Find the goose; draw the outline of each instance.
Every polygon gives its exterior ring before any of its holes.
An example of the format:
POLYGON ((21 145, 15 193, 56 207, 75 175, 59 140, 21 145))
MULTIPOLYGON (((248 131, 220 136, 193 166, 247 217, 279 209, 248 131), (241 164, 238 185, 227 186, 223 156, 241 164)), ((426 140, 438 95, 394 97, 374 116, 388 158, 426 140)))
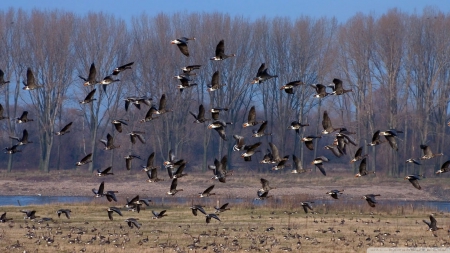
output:
POLYGON ((1 103, 0 106, 0 120, 7 119, 9 119, 9 117, 7 117, 3 116, 4 112, 4 109, 1 103))
POLYGON ((225 183, 226 181, 226 177, 230 175, 232 175, 232 171, 228 171, 227 168, 227 164, 228 160, 227 155, 224 155, 221 160, 220 162, 216 159, 215 158, 214 165, 209 165, 208 168, 214 171, 214 176, 210 179, 215 179, 219 180, 219 182, 225 183))
POLYGON ((8 221, 12 220, 12 218, 6 218, 6 212, 4 212, 0 217, 0 222, 3 223, 7 222, 8 221))
POLYGON ((345 134, 343 134, 337 133, 336 136, 337 147, 340 152, 345 155, 347 154, 346 149, 347 144, 349 144, 349 143, 355 146, 357 145, 352 139, 351 137, 345 134))
POLYGON ((149 156, 147 160, 147 162, 146 166, 140 166, 144 169, 141 169, 147 172, 153 170, 151 169, 156 169, 160 167, 158 166, 154 166, 153 163, 154 165, 154 160, 155 152, 152 152, 149 156))
POLYGON ((450 167, 449 169, 450 164, 450 160, 447 161, 443 163, 440 169, 441 170, 436 171, 436 174, 446 173, 446 172, 450 171, 450 167))
POLYGON ((103 170, 97 169, 97 175, 100 177, 101 176, 114 175, 114 173, 110 172, 112 168, 112 166, 110 166, 103 170))
POLYGON ((98 197, 96 198, 104 196, 104 180, 100 185, 98 189, 93 188, 92 191, 95 195, 95 197, 98 197))
POLYGON ((186 166, 186 162, 185 162, 182 160, 181 159, 182 162, 175 172, 173 172, 171 167, 167 167, 168 173, 170 178, 173 179, 180 178, 187 175, 188 174, 183 173, 184 170, 186 166))
POLYGON ((254 126, 260 123, 255 120, 256 118, 256 113, 255 106, 252 106, 249 111, 248 116, 247 122, 243 123, 243 127, 246 128, 244 127, 254 126))
POLYGON ((143 138, 143 134, 145 134, 145 132, 139 131, 131 131, 131 132, 127 134, 130 135, 130 140, 132 144, 136 144, 136 139, 137 139, 143 144, 145 144, 145 139, 143 138))
POLYGON ((268 195, 269 191, 257 191, 257 195, 258 197, 254 199, 257 200, 263 200, 271 197, 273 197, 268 195))
POLYGON ((128 97, 124 99, 125 103, 125 110, 128 111, 129 105, 132 104, 137 108, 140 110, 141 109, 140 105, 143 104, 144 104, 150 107, 152 106, 152 98, 149 98, 145 96, 141 96, 143 97, 128 97))
POLYGON ((212 123, 208 125, 208 129, 219 128, 225 128, 228 123, 222 120, 218 119, 219 120, 214 120, 212 123))
POLYGON ((316 90, 316 94, 314 95, 313 96, 313 97, 318 98, 323 98, 330 94, 326 92, 326 86, 325 86, 321 84, 311 84, 310 86, 314 88, 316 90))
POLYGON ((324 156, 320 156, 316 158, 315 158, 311 164, 314 164, 318 169, 319 167, 319 169, 324 176, 326 176, 326 174, 325 170, 323 166, 323 162, 327 162, 330 160, 324 156))
POLYGON ((280 88, 280 90, 284 90, 287 94, 294 94, 294 88, 298 86, 305 84, 304 83, 304 82, 299 80, 297 81, 292 81, 286 84, 280 88))
POLYGON ((146 173, 148 177, 147 183, 148 182, 155 182, 164 181, 164 179, 161 179, 157 177, 157 170, 159 169, 155 168, 150 169, 152 170, 146 171, 146 173))
MULTIPOLYGON (((294 163, 294 168, 291 172, 291 173, 296 174, 300 174, 306 172, 307 172, 307 170, 304 169, 302 165, 301 161, 297 156, 293 155, 292 155, 294 163)), ((309 169, 308 171, 312 171, 309 169)))
POLYGON ((332 125, 331 120, 328 115, 327 111, 325 110, 323 113, 323 115, 322 126, 324 130, 322 130, 322 134, 329 134, 338 130, 340 129, 338 128, 333 128, 332 125))
POLYGON ((163 210, 159 212, 157 212, 153 210, 152 209, 152 213, 154 217, 151 218, 154 219, 160 219, 164 217, 164 216, 168 216, 164 213, 166 213, 166 210, 163 210))
POLYGON ((13 136, 10 136, 10 138, 18 141, 17 145, 22 146, 20 145, 25 145, 29 143, 33 143, 33 142, 28 140, 28 132, 25 128, 23 131, 23 133, 21 138, 13 136))
POLYGON ((368 156, 368 154, 362 155, 362 151, 363 147, 359 147, 355 154, 353 159, 349 162, 352 163, 353 163, 357 161, 361 160, 366 157, 368 156))
POLYGON ((303 142, 304 142, 306 147, 310 150, 314 150, 314 147, 313 140, 319 138, 323 138, 320 136, 310 136, 312 135, 304 137, 300 140, 303 142))
POLYGON ((4 73, 0 68, 0 86, 10 83, 10 81, 5 81, 4 77, 4 73))
POLYGON ((207 85, 208 87, 207 91, 208 90, 210 92, 217 90, 227 85, 225 84, 221 84, 220 82, 220 78, 219 71, 217 71, 213 74, 212 78, 211 83, 207 85))
POLYGON ((126 64, 125 64, 121 66, 117 67, 113 70, 112 75, 117 75, 122 72, 128 69, 131 69, 131 67, 134 63, 135 62, 131 62, 126 64))
POLYGON ((406 163, 413 163, 417 165, 421 165, 421 163, 419 163, 416 159, 412 158, 410 158, 406 160, 406 163))
POLYGON ((367 194, 366 196, 365 194, 362 198, 366 200, 369 205, 369 206, 374 207, 377 202, 376 203, 375 197, 380 196, 380 194, 367 194))
POLYGON ((405 180, 409 180, 409 181, 416 189, 420 190, 422 189, 420 185, 419 184, 418 179, 419 181, 421 176, 423 177, 423 175, 410 175, 409 175, 404 178, 405 180))
POLYGON ((114 146, 113 138, 108 132, 107 136, 107 140, 102 139, 99 141, 105 145, 104 151, 105 150, 111 150, 116 148, 120 148, 120 144, 119 146, 114 146))
POLYGON ((251 156, 255 154, 257 152, 256 150, 261 144, 261 142, 258 142, 254 144, 249 146, 249 145, 244 146, 244 148, 245 152, 241 154, 242 155, 240 156, 244 158, 244 161, 251 161, 251 156))
POLYGON ((157 110, 153 105, 147 112, 145 116, 145 118, 140 120, 141 123, 148 122, 156 118, 153 118, 153 114, 157 114, 157 110))
POLYGON ((215 213, 219 213, 224 212, 228 210, 230 210, 230 208, 228 208, 229 203, 226 203, 221 206, 219 207, 214 206, 215 212, 215 213))
POLYGON ((112 75, 109 75, 105 77, 98 83, 104 86, 103 87, 103 88, 106 93, 106 86, 110 84, 115 82, 119 82, 121 80, 119 79, 114 79, 112 75))
POLYGON ((371 143, 367 144, 369 146, 375 146, 380 144, 386 141, 380 140, 380 130, 377 130, 373 135, 371 143))
POLYGON ((243 150, 243 149, 245 146, 244 137, 239 135, 233 135, 233 137, 236 141, 236 143, 233 147, 233 151, 238 151, 243 150))
POLYGON ((329 194, 332 198, 337 199, 338 199, 339 194, 343 194, 343 192, 344 190, 332 190, 328 192, 325 194, 329 194))
POLYGON ((119 208, 115 207, 110 207, 107 209, 109 221, 110 219, 112 222, 113 218, 112 214, 113 214, 115 211, 118 215, 123 216, 119 208))
POLYGON ((184 190, 182 189, 176 189, 177 187, 177 178, 174 178, 172 181, 171 186, 169 192, 166 193, 169 195, 174 196, 177 192, 182 191, 184 190))
POLYGON ((35 215, 36 213, 36 211, 34 210, 20 210, 20 212, 25 213, 25 215, 24 219, 28 219, 32 220, 40 217, 35 215))
POLYGON ((234 57, 236 56, 235 54, 227 55, 224 52, 225 48, 224 44, 224 40, 222 40, 217 44, 215 52, 215 56, 209 59, 212 60, 217 61, 224 60, 230 57, 234 57))
POLYGON ((444 153, 433 154, 429 146, 425 145, 420 145, 420 147, 423 151, 423 155, 424 154, 420 159, 421 160, 425 160, 433 158, 438 156, 442 156, 443 154, 444 153))
POLYGON ((28 116, 28 111, 24 111, 20 117, 18 118, 16 118, 16 123, 20 124, 22 123, 26 123, 31 121, 35 121, 33 119, 29 119, 28 116))
POLYGON ((272 153, 270 149, 267 149, 267 153, 265 154, 263 158, 260 162, 262 164, 269 164, 273 163, 274 159, 272 153))
POLYGON ((170 149, 168 155, 168 160, 163 163, 166 168, 173 168, 175 163, 177 163, 181 161, 185 162, 182 160, 175 161, 176 157, 172 149, 170 149))
POLYGON ((122 125, 129 125, 123 120, 117 119, 113 119, 111 122, 115 128, 119 133, 122 133, 123 130, 122 125))
POLYGON ((166 95, 164 94, 163 93, 160 99, 159 106, 159 107, 157 111, 156 110, 156 114, 162 114, 173 111, 171 110, 167 110, 166 107, 166 95))
POLYGON ((355 175, 355 177, 359 177, 368 175, 369 174, 375 174, 375 171, 370 171, 370 172, 366 170, 366 158, 363 158, 359 166, 359 173, 355 175))
POLYGON ((211 193, 211 191, 214 189, 215 185, 212 185, 210 186, 202 192, 197 194, 199 194, 199 197, 203 198, 204 197, 208 197, 212 195, 215 195, 215 193, 211 193))
POLYGON ((270 80, 268 79, 279 77, 276 75, 271 75, 267 72, 267 68, 265 67, 265 63, 262 63, 258 70, 256 77, 255 77, 251 83, 254 84, 260 84, 264 82, 265 81, 270 80))
POLYGON ((111 202, 113 201, 117 202, 117 198, 115 194, 116 193, 118 193, 118 191, 106 191, 106 193, 104 195, 110 203, 111 202))
POLYGON ((285 168, 283 167, 288 167, 291 165, 287 164, 286 164, 289 158, 289 155, 285 156, 284 157, 284 158, 279 161, 278 164, 273 167, 272 166, 272 170, 279 170, 285 168))
POLYGON ((300 135, 300 128, 307 126, 309 126, 309 124, 305 124, 301 123, 298 121, 292 121, 289 127, 288 128, 288 129, 295 130, 298 135, 300 135))
POLYGON ((92 159, 92 153, 91 153, 87 155, 81 159, 82 160, 78 162, 77 161, 76 166, 81 166, 88 163, 92 162, 91 157, 92 159))
POLYGON ((59 219, 61 214, 66 214, 64 215, 68 218, 66 219, 70 219, 71 211, 70 209, 60 209, 55 212, 59 215, 58 216, 59 219))
POLYGON ((195 119, 196 120, 192 123, 203 123, 211 119, 205 119, 205 109, 202 103, 201 105, 200 103, 199 107, 199 111, 197 115, 190 111, 189 112, 195 119))
POLYGON ((190 88, 197 85, 197 83, 191 83, 189 79, 184 77, 184 78, 179 79, 181 84, 180 83, 177 87, 181 93, 184 89, 189 88, 190 88))
POLYGON ((340 157, 345 153, 341 152, 341 150, 331 145, 326 145, 324 148, 331 151, 335 156, 339 158, 340 157))
POLYGON ((201 69, 199 68, 203 65, 188 65, 190 66, 186 66, 180 69, 184 72, 182 73, 189 73, 194 70, 199 69, 201 69))
POLYGON ((188 57, 189 57, 189 53, 187 44, 189 40, 196 40, 196 38, 192 38, 182 37, 171 41, 171 44, 173 44, 177 45, 182 54, 188 57))
POLYGON ((60 131, 55 133, 56 135, 61 136, 70 132, 70 128, 71 128, 73 122, 71 122, 69 123, 63 127, 60 131))
POLYGON ((431 231, 433 232, 444 228, 438 227, 437 226, 437 222, 435 218, 433 217, 435 216, 429 215, 430 222, 429 222, 425 220, 423 220, 424 223, 428 225, 428 229, 426 230, 431 231))
POLYGON ((79 75, 79 79, 80 78, 85 81, 84 86, 88 86, 97 84, 99 82, 96 79, 96 68, 94 63, 92 63, 90 67, 89 72, 88 78, 85 78, 79 75))
POLYGON ((151 200, 142 199, 138 196, 140 195, 136 195, 135 197, 130 200, 126 199, 127 201, 127 205, 126 203, 125 208, 129 208, 134 211, 135 209, 139 214, 142 205, 145 204, 146 206, 150 206, 149 202, 151 202, 151 200))
POLYGON ((210 223, 211 219, 212 218, 217 219, 215 220, 221 221, 219 217, 217 217, 219 216, 213 213, 210 214, 207 214, 206 217, 206 223, 210 223))
POLYGON ((272 158, 271 164, 272 163, 277 163, 283 160, 280 156, 279 153, 279 151, 275 144, 274 144, 271 142, 269 142, 269 146, 271 150, 272 158))
POLYGON ((141 229, 139 228, 143 225, 137 221, 140 219, 136 218, 129 218, 125 220, 130 228, 133 228, 133 226, 137 228, 137 229, 141 229))
POLYGON ((265 130, 267 126, 267 121, 262 121, 262 123, 258 130, 254 130, 253 133, 252 137, 262 137, 266 135, 272 135, 272 133, 265 133, 265 130))
POLYGON ((31 69, 32 68, 27 68, 27 78, 26 82, 23 82, 24 85, 23 90, 32 90, 43 87, 43 86, 37 84, 33 73, 31 69))
POLYGON ((384 135, 386 139, 389 143, 392 149, 393 149, 396 151, 398 151, 398 148, 395 137, 396 138, 398 133, 402 133, 404 132, 394 129, 389 129, 389 130, 382 132, 378 133, 381 135, 384 135))
POLYGON ((260 179, 260 181, 262 186, 263 187, 258 190, 258 191, 263 192, 268 192, 269 190, 276 189, 275 187, 271 187, 269 181, 263 178, 260 179))
POLYGON ((333 82, 332 84, 328 85, 328 87, 332 88, 333 92, 332 91, 331 95, 342 95, 348 92, 352 92, 352 90, 345 90, 343 87, 343 83, 340 79, 334 78, 332 82, 333 82))
POLYGON ((97 99, 92 97, 94 96, 94 95, 96 91, 96 89, 93 89, 93 90, 89 92, 87 96, 86 96, 84 100, 78 102, 81 104, 87 104, 92 102, 97 99))
POLYGON ((313 202, 302 202, 300 203, 303 208, 304 212, 307 213, 308 213, 308 209, 312 211, 313 209, 311 205, 311 203, 315 203, 313 202))
POLYGON ((22 150, 19 150, 17 149, 18 145, 16 145, 18 144, 14 145, 11 147, 6 147, 5 150, 7 151, 3 152, 9 154, 14 154, 18 152, 22 152, 22 150))
POLYGON ((126 162, 126 168, 127 170, 131 170, 132 164, 132 160, 135 158, 142 160, 139 156, 130 154, 124 157, 126 162))
POLYGON ((204 209, 203 210, 203 206, 199 205, 194 205, 190 207, 191 210, 193 215, 196 216, 197 216, 197 211, 199 211, 205 215, 206 215, 206 213, 204 209))

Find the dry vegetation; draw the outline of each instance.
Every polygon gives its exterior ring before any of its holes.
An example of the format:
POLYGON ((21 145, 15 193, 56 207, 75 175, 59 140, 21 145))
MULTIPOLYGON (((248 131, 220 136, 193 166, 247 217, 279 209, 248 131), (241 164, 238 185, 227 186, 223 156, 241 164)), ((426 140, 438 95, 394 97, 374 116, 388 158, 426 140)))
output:
MULTIPOLYGON (((56 252, 79 252, 84 249, 88 252, 116 252, 122 248, 130 252, 162 252, 187 252, 194 249, 199 252, 236 252, 267 250, 273 252, 291 251, 296 252, 365 252, 368 247, 449 247, 447 230, 450 224, 450 218, 447 212, 434 214, 440 226, 445 228, 436 232, 437 238, 427 231, 422 219, 428 219, 431 210, 415 209, 409 207, 385 206, 381 204, 374 209, 363 203, 356 206, 341 205, 338 201, 329 206, 314 206, 314 214, 305 214, 299 204, 306 196, 296 198, 284 199, 282 206, 269 199, 260 205, 252 202, 230 205, 231 210, 220 214, 221 222, 214 220, 209 224, 205 224, 205 218, 200 215, 196 217, 192 215, 188 206, 156 206, 152 205, 139 213, 123 211, 124 217, 114 215, 114 221, 108 221, 105 202, 98 200, 87 205, 52 205, 30 206, 26 208, 35 210, 40 217, 33 221, 24 220, 19 207, 3 207, 11 221, 0 225, 2 229, 0 236, 0 248, 13 252, 56 252), (69 221, 64 217, 58 218, 55 212, 60 208, 68 208, 72 210, 72 216, 69 221), (124 220, 130 217, 138 218, 143 227, 130 229, 124 220), (159 211, 167 208, 167 217, 156 220, 152 219, 151 210, 159 211), (39 222, 44 217, 52 217, 53 221, 39 222)), ((208 213, 213 212, 212 206, 205 206, 208 213)))

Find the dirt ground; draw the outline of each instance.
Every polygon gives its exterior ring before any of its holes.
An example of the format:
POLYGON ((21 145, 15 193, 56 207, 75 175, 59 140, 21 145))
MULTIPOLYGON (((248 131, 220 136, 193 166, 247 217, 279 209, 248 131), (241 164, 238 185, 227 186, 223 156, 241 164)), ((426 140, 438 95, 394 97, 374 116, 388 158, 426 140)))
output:
MULTIPOLYGON (((420 181, 423 190, 417 190, 408 181, 401 178, 385 178, 381 176, 367 176, 359 179, 347 174, 339 174, 325 177, 312 172, 299 175, 287 173, 281 174, 255 174, 235 172, 232 176, 228 177, 226 183, 221 183, 215 180, 211 180, 212 172, 190 174, 178 180, 178 189, 184 189, 175 196, 184 197, 194 197, 211 185, 215 185, 213 192, 220 196, 231 198, 255 198, 257 190, 261 188, 260 178, 264 178, 270 181, 270 185, 276 189, 271 190, 269 195, 275 196, 302 195, 309 199, 325 199, 330 198, 325 192, 335 189, 344 190, 343 198, 360 198, 365 194, 381 194, 378 199, 401 200, 420 200, 449 201, 450 197, 445 192, 449 189, 448 178, 425 178, 420 181)), ((53 171, 49 173, 23 172, 16 172, 8 173, 0 170, 0 195, 31 195, 54 196, 93 196, 92 189, 97 189, 103 180, 105 184, 105 190, 111 190, 118 191, 117 196, 130 196, 138 194, 149 197, 160 197, 167 196, 171 181, 166 174, 160 173, 159 177, 166 181, 154 183, 146 182, 147 178, 145 172, 116 172, 114 176, 98 177, 93 173, 78 171, 53 171)))

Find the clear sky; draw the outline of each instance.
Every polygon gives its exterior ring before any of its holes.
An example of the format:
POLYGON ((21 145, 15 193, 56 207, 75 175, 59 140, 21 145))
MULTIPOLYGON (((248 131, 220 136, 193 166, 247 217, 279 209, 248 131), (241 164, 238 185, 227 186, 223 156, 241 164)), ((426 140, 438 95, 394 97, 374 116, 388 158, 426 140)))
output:
POLYGON ((450 13, 450 1, 446 0, 181 0, 164 0, 162 1, 150 0, 59 0, 1 0, 2 11, 9 7, 18 8, 22 8, 26 10, 30 10, 34 8, 41 10, 49 10, 60 9, 70 11, 79 14, 90 12, 88 11, 109 13, 128 21, 130 17, 139 15, 145 13, 151 16, 155 15, 161 12, 167 13, 182 12, 213 12, 217 11, 234 15, 240 15, 251 19, 255 19, 262 16, 271 17, 281 16, 294 18, 300 16, 309 16, 314 18, 325 17, 336 17, 339 22, 344 22, 350 17, 359 12, 366 14, 371 14, 379 15, 392 8, 397 8, 400 10, 411 14, 416 13, 421 14, 424 7, 429 6, 434 7, 445 13, 450 13))

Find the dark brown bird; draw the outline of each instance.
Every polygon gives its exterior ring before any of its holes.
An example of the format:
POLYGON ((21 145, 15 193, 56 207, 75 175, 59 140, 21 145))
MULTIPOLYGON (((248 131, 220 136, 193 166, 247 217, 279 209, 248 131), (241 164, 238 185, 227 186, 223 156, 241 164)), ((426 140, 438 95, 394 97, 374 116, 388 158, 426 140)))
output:
POLYGON ((420 149, 421 148, 423 152, 423 156, 419 159, 421 160, 425 160, 433 158, 438 156, 442 156, 443 154, 444 153, 433 154, 429 146, 425 145, 420 145, 420 149))
POLYGON ((146 172, 146 173, 148 177, 147 183, 148 182, 155 182, 164 181, 164 179, 161 179, 157 177, 157 172, 158 168, 152 168, 151 170, 147 171, 146 172))
POLYGON ((219 207, 214 206, 215 210, 216 210, 215 213, 219 213, 224 212, 228 210, 230 210, 230 208, 227 208, 229 204, 230 203, 226 203, 221 206, 219 207))
POLYGON ((70 132, 70 127, 71 127, 73 122, 71 122, 69 123, 63 127, 60 131, 55 133, 57 135, 61 136, 70 132))
POLYGON ((4 77, 4 73, 0 68, 0 86, 10 83, 10 81, 5 81, 4 77))
POLYGON ((33 73, 31 69, 29 67, 27 70, 27 81, 22 83, 26 86, 22 88, 24 89, 22 90, 32 90, 43 87, 43 86, 38 85, 36 81, 33 73))
POLYGON ((450 160, 447 161, 443 164, 442 165, 440 169, 441 170, 436 171, 436 174, 445 173, 449 171, 450 171, 450 160))
POLYGON ((123 216, 119 208, 115 207, 110 207, 107 209, 109 220, 113 221, 111 220, 113 220, 113 215, 112 217, 113 212, 115 212, 121 216, 123 216))
POLYGON ((326 86, 325 86, 321 84, 311 84, 310 86, 314 88, 316 90, 316 94, 312 96, 318 98, 323 98, 330 94, 326 92, 326 86))
POLYGON ((368 154, 362 155, 362 151, 363 147, 359 147, 355 154, 353 159, 349 162, 352 163, 353 163, 364 158, 368 156, 368 154))
POLYGON ((266 192, 270 191, 268 190, 276 189, 275 187, 271 187, 269 181, 263 178, 260 179, 260 180, 262 187, 262 188, 257 191, 266 192))
POLYGON ((132 144, 135 144, 136 143, 136 139, 137 139, 143 144, 145 144, 145 140, 143 136, 144 133, 145 135, 145 132, 139 131, 131 131, 131 132, 127 134, 130 135, 130 140, 132 144))
POLYGON ((90 103, 95 100, 97 99, 92 97, 94 96, 94 95, 96 91, 96 89, 93 89, 93 90, 89 92, 87 96, 85 97, 86 98, 78 103, 82 104, 86 104, 90 103))
POLYGON ((307 213, 308 213, 308 209, 312 211, 313 209, 311 205, 311 203, 315 203, 313 202, 302 202, 300 203, 303 208, 304 212, 307 213))
POLYGON ((183 55, 188 56, 189 58, 189 54, 188 45, 187 45, 189 40, 196 40, 196 38, 192 38, 182 37, 171 41, 171 44, 176 44, 183 55))
POLYGON ((280 90, 284 90, 287 94, 294 94, 294 88, 296 87, 305 84, 301 81, 293 81, 291 82, 290 82, 281 87, 280 90))
POLYGON ((57 213, 59 218, 60 218, 60 215, 63 214, 65 215, 67 219, 70 219, 71 211, 70 209, 60 209, 55 213, 57 213))
POLYGON ((214 176, 210 179, 215 179, 219 180, 219 182, 225 183, 226 181, 226 177, 230 175, 232 175, 232 171, 228 171, 227 168, 228 156, 226 155, 224 155, 221 160, 222 161, 219 161, 216 159, 215 158, 214 165, 209 165, 208 168, 214 171, 214 176))
POLYGON ((277 75, 271 75, 269 74, 265 65, 265 63, 262 63, 258 70, 256 77, 255 77, 251 83, 254 84, 260 84, 270 79, 278 77, 277 75))
POLYGON ((153 210, 152 209, 152 213, 154 217, 151 218, 156 219, 160 219, 164 217, 164 216, 168 216, 164 213, 166 213, 166 210, 163 210, 159 212, 157 212, 153 210))
POLYGON ((308 171, 312 171, 309 169, 310 170, 305 170, 303 167, 300 159, 294 155, 292 155, 293 157, 294 165, 294 169, 290 172, 294 174, 300 174, 308 171))
POLYGON ((92 157, 92 153, 89 154, 82 158, 82 160, 76 163, 76 166, 79 166, 92 162, 91 157, 92 157))
POLYGON ((194 205, 189 208, 192 210, 192 214, 195 216, 197 216, 197 211, 199 211, 205 215, 206 215, 206 213, 204 209, 203 210, 203 206, 198 205, 194 205))
POLYGON ((315 158, 311 164, 314 164, 318 169, 319 167, 319 169, 324 176, 326 176, 326 174, 325 170, 323 166, 323 162, 327 162, 330 160, 324 156, 320 156, 320 157, 315 158))
POLYGON ((244 148, 245 152, 240 156, 244 158, 244 161, 251 161, 251 156, 255 154, 258 151, 256 150, 261 144, 261 142, 258 142, 252 145, 245 145, 244 148))
POLYGON ((33 143, 33 142, 28 140, 28 132, 25 128, 23 131, 22 137, 21 138, 13 136, 10 136, 11 139, 14 139, 18 141, 17 145, 22 146, 20 145, 25 145, 29 143, 33 143))
POLYGON ((328 115, 327 111, 326 110, 323 112, 323 116, 322 125, 324 130, 322 130, 322 133, 325 134, 329 134, 335 131, 339 130, 339 128, 333 128, 332 125, 331 120, 328 115))
POLYGON ((435 217, 431 215, 429 216, 430 222, 426 221, 427 220, 423 220, 424 223, 428 225, 428 231, 432 231, 433 232, 444 228, 438 227, 437 226, 437 222, 435 218, 433 218, 435 217))
POLYGON ((123 130, 122 125, 129 125, 123 120, 114 119, 114 120, 111 121, 111 122, 114 126, 116 130, 120 133, 122 133, 123 130))
POLYGON ((203 123, 211 119, 205 119, 205 109, 203 105, 201 103, 199 106, 199 111, 197 115, 190 111, 189 112, 195 119, 194 123, 203 123))
POLYGON ((233 137, 236 141, 236 143, 233 147, 233 151, 238 151, 242 150, 245 146, 244 137, 239 135, 233 135, 233 137))
POLYGON ((409 180, 409 181, 416 189, 420 190, 422 189, 420 185, 419 184, 418 180, 420 180, 420 177, 423 175, 409 175, 404 178, 405 180, 409 180))
POLYGON ((258 130, 254 130, 253 133, 252 137, 262 137, 266 135, 272 135, 272 133, 265 133, 265 130, 267 126, 267 121, 262 121, 262 123, 258 130))
POLYGON ((260 123, 256 121, 256 113, 255 106, 252 106, 249 111, 248 115, 247 122, 243 123, 243 127, 246 128, 244 127, 254 126, 260 123))
POLYGON ((154 160, 155 154, 153 151, 149 156, 147 160, 147 162, 146 166, 142 166, 143 170, 147 172, 153 169, 158 168, 160 167, 158 166, 154 166, 154 160))
POLYGON ((215 52, 215 56, 209 59, 211 60, 218 61, 226 59, 230 57, 234 57, 236 56, 235 54, 227 55, 223 52, 225 51, 224 40, 222 40, 217 44, 215 52))
POLYGON ((368 195, 364 195, 362 198, 366 200, 369 205, 369 206, 374 207, 375 207, 376 202, 377 203, 375 199, 376 196, 380 196, 380 194, 366 194, 368 195))
POLYGON ((207 85, 208 87, 207 91, 208 90, 210 92, 217 90, 227 85, 225 84, 221 84, 220 81, 220 76, 219 71, 217 71, 213 74, 212 78, 211 83, 207 85))
POLYGON ((371 143, 367 144, 369 146, 375 146, 380 144, 386 141, 379 140, 381 139, 380 138, 380 130, 377 130, 373 135, 371 143))
POLYGON ((99 141, 105 145, 105 146, 104 150, 111 150, 117 148, 121 147, 120 146, 119 144, 119 146, 115 146, 114 144, 114 140, 112 136, 108 133, 107 136, 107 140, 102 139, 99 141))
POLYGON ((332 88, 333 92, 332 91, 331 95, 342 95, 348 92, 352 92, 352 90, 351 89, 347 90, 346 91, 343 87, 343 83, 340 79, 334 78, 332 82, 334 82, 331 84, 327 86, 331 88, 332 88))
POLYGON ((389 143, 392 149, 393 149, 396 151, 398 151, 398 147, 396 142, 396 138, 398 133, 402 133, 404 132, 394 129, 389 129, 389 130, 382 132, 378 133, 381 135, 384 135, 386 139, 389 143))
POLYGON ((15 119, 17 120, 16 121, 18 124, 25 123, 32 121, 34 121, 33 119, 29 119, 28 116, 28 111, 24 111, 20 117, 15 119))
POLYGON ((182 191, 184 190, 182 189, 176 189, 177 187, 177 178, 174 178, 172 181, 171 186, 169 192, 166 193, 172 196, 174 196, 177 192, 182 191))
POLYGON ((287 128, 290 129, 295 130, 298 135, 300 134, 300 128, 304 127, 305 126, 309 126, 309 124, 305 124, 301 123, 298 121, 292 121, 289 127, 287 128))
POLYGON ((97 84, 99 82, 96 79, 96 68, 94 63, 92 63, 90 67, 89 72, 88 78, 85 78, 81 76, 78 77, 85 81, 84 86, 88 86, 97 84))
POLYGON ((130 154, 131 155, 128 155, 124 157, 126 162, 126 168, 127 170, 131 170, 132 164, 132 160, 135 158, 142 160, 139 156, 130 154))
POLYGON ((302 142, 304 142, 306 147, 310 150, 314 150, 314 147, 313 140, 319 138, 323 138, 320 136, 306 136, 301 139, 302 142))
POLYGON ((215 185, 212 185, 210 186, 205 190, 203 192, 199 193, 199 197, 203 198, 204 197, 208 197, 212 195, 215 195, 215 193, 211 193, 211 192, 213 189, 215 185))
POLYGON ((131 69, 131 67, 134 63, 135 62, 131 62, 129 63, 128 63, 124 65, 117 67, 114 69, 112 75, 117 75, 122 72, 128 69, 131 69))
POLYGON ((156 108, 152 106, 147 112, 145 116, 145 118, 140 120, 141 123, 148 122, 156 118, 153 118, 153 114, 157 114, 157 110, 156 108))
POLYGON ((376 173, 374 171, 370 171, 370 172, 366 170, 366 158, 364 158, 361 162, 359 166, 359 173, 355 175, 355 177, 359 177, 369 175, 367 174, 372 174, 376 173))
POLYGON ((343 194, 343 192, 344 190, 332 190, 328 192, 325 194, 329 194, 332 198, 337 199, 338 199, 339 194, 343 194))
POLYGON ((100 176, 114 175, 114 173, 110 172, 112 168, 112 166, 110 166, 103 170, 97 169, 97 175, 100 176))

